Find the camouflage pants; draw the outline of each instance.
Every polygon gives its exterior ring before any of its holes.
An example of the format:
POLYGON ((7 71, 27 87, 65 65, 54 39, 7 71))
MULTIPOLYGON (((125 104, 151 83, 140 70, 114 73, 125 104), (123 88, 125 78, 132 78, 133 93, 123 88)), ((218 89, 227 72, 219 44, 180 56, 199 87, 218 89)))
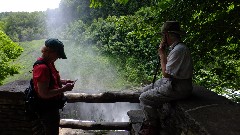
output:
POLYGON ((140 104, 145 114, 145 119, 149 121, 153 121, 153 122, 159 119, 158 112, 157 114, 157 109, 162 107, 163 103, 169 102, 175 100, 184 98, 190 95, 192 89, 192 85, 191 80, 176 80, 170 81, 170 80, 166 78, 164 78, 157 80, 155 83, 154 88, 152 88, 152 84, 148 85, 145 87, 143 89, 144 92, 140 95, 139 100, 140 100, 140 104))

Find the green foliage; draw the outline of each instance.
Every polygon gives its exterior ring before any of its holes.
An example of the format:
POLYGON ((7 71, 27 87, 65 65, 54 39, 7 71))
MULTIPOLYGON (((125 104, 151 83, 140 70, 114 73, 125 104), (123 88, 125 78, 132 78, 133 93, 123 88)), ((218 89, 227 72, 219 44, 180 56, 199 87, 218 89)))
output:
POLYGON ((66 39, 70 39, 76 41, 80 44, 85 44, 84 41, 85 40, 86 40, 85 36, 85 32, 87 27, 85 23, 84 24, 82 20, 77 20, 79 21, 76 21, 69 25, 69 26, 66 31, 68 32, 66 32, 67 34, 65 36, 66 39))
POLYGON ((239 38, 240 32, 238 12, 240 7, 240 4, 235 1, 199 1, 195 0, 191 1, 187 0, 164 0, 160 1, 152 1, 152 6, 146 7, 141 9, 133 15, 123 16, 110 16, 106 19, 98 19, 91 24, 89 28, 84 28, 84 34, 86 34, 82 41, 86 41, 90 39, 92 45, 96 45, 97 47, 102 53, 115 58, 115 62, 119 64, 120 69, 124 70, 129 81, 134 82, 146 82, 151 81, 156 63, 156 48, 160 40, 158 33, 163 22, 167 20, 176 20, 180 22, 184 30, 187 30, 187 36, 184 37, 184 40, 191 50, 194 61, 194 66, 195 72, 194 82, 199 85, 202 85, 219 93, 225 93, 225 89, 231 89, 234 91, 239 91, 239 73, 240 75, 239 66, 239 38))
MULTIPOLYGON (((90 0, 91 4, 90 3, 90 7, 96 7, 94 8, 99 7, 105 6, 105 4, 109 1, 101 0, 90 0)), ((114 2, 122 4, 126 4, 129 0, 114 0, 114 2)))
POLYGON ((0 26, 3 27, 3 31, 14 41, 28 41, 36 39, 40 39, 42 38, 46 35, 45 28, 45 14, 44 16, 43 12, 31 12, 33 13, 25 12, 10 12, 8 13, 0 13, 2 17, 0 18, 3 23, 1 24, 0 22, 0 26))
MULTIPOLYGON (((115 58, 119 65, 120 69, 125 71, 125 75, 128 81, 137 83, 141 82, 145 82, 147 77, 152 76, 152 72, 148 72, 149 70, 151 71, 155 68, 154 66, 156 62, 157 54, 156 49, 158 45, 157 39, 154 35, 157 33, 154 31, 154 27, 148 24, 148 19, 137 15, 134 16, 123 16, 119 18, 115 17, 116 16, 109 17, 103 22, 100 20, 97 22, 104 25, 100 27, 94 27, 94 31, 97 31, 93 38, 97 41, 96 43, 98 47, 103 53, 111 56, 115 58)), ((93 24, 91 27, 96 25, 93 24)))
POLYGON ((2 31, 0 31, 0 68, 0 83, 1 85, 3 81, 8 75, 12 75, 18 73, 19 66, 12 64, 12 60, 16 59, 21 53, 23 51, 22 48, 15 43, 10 40, 10 38, 2 31))
POLYGON ((0 30, 3 31, 5 26, 5 23, 2 21, 0 21, 0 30))
POLYGON ((121 2, 121 0, 112 0, 97 2, 99 1, 79 0, 62 0, 60 3, 59 11, 65 19, 64 22, 67 24, 77 20, 82 20, 84 23, 91 24, 94 19, 103 18, 105 19, 109 16, 117 16, 128 15, 133 14, 142 7, 144 6, 148 6, 151 4, 151 0, 143 0, 145 1, 139 0, 133 0, 129 1, 125 0, 121 2), (89 8, 91 7, 96 7, 94 8, 89 8), (95 5, 97 6, 92 6, 95 5))
POLYGON ((177 5, 177 7, 170 6, 160 15, 166 18, 168 18, 181 21, 181 22, 188 33, 188 35, 185 40, 191 49, 193 53, 193 57, 195 62, 195 82, 198 84, 203 85, 220 93, 224 92, 224 89, 227 88, 238 90, 239 88, 239 59, 240 57, 239 52, 239 48, 238 44, 240 43, 238 37, 240 28, 238 24, 239 20, 238 16, 239 4, 235 1, 209 1, 205 2, 195 1, 189 1, 176 1, 171 5, 177 5), (175 10, 179 11, 175 14, 171 14, 175 10), (187 7, 188 11, 182 9, 187 7))
MULTIPOLYGON (((97 48, 101 53, 114 58, 114 62, 118 63, 117 65, 120 72, 124 73, 128 81, 136 83, 148 81, 153 75, 153 71, 155 69, 157 54, 156 49, 158 45, 158 38, 153 35, 158 35, 154 31, 154 27, 148 24, 149 18, 143 18, 139 15, 134 16, 123 16, 119 18, 115 16, 108 17, 106 20, 100 18, 92 23, 88 28, 82 21, 78 21, 72 24, 69 30, 70 38, 82 44, 87 45, 96 45, 97 48), (150 68, 151 72, 148 72, 150 68)), ((148 10, 150 15, 150 10, 148 10)))
POLYGON ((19 67, 18 72, 20 73, 16 74, 12 75, 13 76, 8 76, 3 82, 3 84, 10 82, 12 82, 14 80, 30 80, 30 79, 32 76, 31 72, 32 70, 32 66, 33 64, 40 55, 41 57, 41 47, 42 47, 45 40, 32 40, 34 41, 30 41, 20 42, 20 45, 23 49, 24 50, 18 58, 14 60, 14 64, 18 65, 19 67))

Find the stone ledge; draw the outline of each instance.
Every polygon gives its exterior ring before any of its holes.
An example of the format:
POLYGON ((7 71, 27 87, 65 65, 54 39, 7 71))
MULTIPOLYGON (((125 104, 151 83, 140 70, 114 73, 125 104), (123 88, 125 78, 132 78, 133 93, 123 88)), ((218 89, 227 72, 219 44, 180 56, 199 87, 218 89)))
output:
POLYGON ((180 101, 177 101, 176 106, 180 109, 187 115, 196 122, 203 128, 207 131, 208 134, 215 135, 235 135, 240 134, 240 127, 239 129, 240 121, 240 104, 235 103, 230 100, 211 91, 203 87, 197 86, 196 88, 195 86, 191 97, 188 99, 180 101))
MULTIPOLYGON (((164 128, 171 133, 178 135, 218 135, 236 135, 240 134, 240 105, 229 100, 222 96, 220 96, 215 93, 208 90, 203 87, 195 87, 192 96, 188 99, 176 101, 171 103, 165 104, 163 108, 159 110, 160 115, 165 114, 162 112, 170 112, 162 119, 162 123, 161 127, 164 128)), ((34 124, 31 124, 31 122, 24 118, 19 120, 18 116, 21 116, 24 112, 24 102, 23 100, 24 96, 23 91, 29 86, 29 81, 15 81, 0 87, 0 109, 2 124, 0 124, 1 128, 0 134, 17 134, 21 135, 22 134, 27 135, 32 133, 33 129, 38 131, 38 125, 34 124), (18 127, 17 125, 20 125, 25 126, 26 128, 19 126, 22 128, 15 131, 13 127, 7 126, 16 121, 20 123, 16 125, 13 124, 14 127, 18 127), (32 126, 29 130, 29 134, 25 130, 30 126, 25 124, 28 121, 32 126), (17 111, 13 109, 17 109, 17 111)), ((139 127, 143 119, 143 115, 141 111, 136 111, 131 117, 131 113, 128 113, 130 120, 134 125, 139 127), (131 119, 135 119, 132 122, 131 119), (137 112, 139 114, 134 114, 137 112)))
POLYGON ((29 85, 29 81, 23 80, 18 80, 7 84, 0 87, 0 104, 5 105, 12 105, 10 104, 15 105, 23 105, 25 104, 24 99, 24 91, 29 85))
MULTIPOLYGON (((240 134, 240 127, 239 129, 240 121, 240 105, 231 101, 226 98, 208 90, 205 87, 195 86, 192 94, 190 98, 169 103, 163 105, 163 108, 159 109, 158 110, 160 118, 161 124, 159 127, 170 135, 230 135, 235 135, 240 134)), ((143 121, 143 114, 142 110, 132 110, 128 112, 130 120, 133 124, 132 125, 133 130, 132 133, 136 135, 141 125, 141 121, 143 121)))
POLYGON ((1 86, 0 88, 0 92, 8 92, 13 93, 11 92, 17 93, 21 93, 29 86, 30 82, 29 80, 17 80, 13 82, 11 82, 1 86))

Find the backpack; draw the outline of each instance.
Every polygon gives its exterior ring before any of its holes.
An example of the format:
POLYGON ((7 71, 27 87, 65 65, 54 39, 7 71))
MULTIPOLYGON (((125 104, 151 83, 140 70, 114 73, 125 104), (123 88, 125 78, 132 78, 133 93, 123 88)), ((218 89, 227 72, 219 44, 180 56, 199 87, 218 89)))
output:
MULTIPOLYGON (((25 89, 24 93, 25 95, 26 112, 27 111, 35 112, 38 111, 43 111, 47 109, 47 110, 52 109, 61 109, 66 105, 67 99, 62 92, 61 97, 62 98, 56 99, 44 99, 39 97, 36 92, 34 88, 33 78, 31 78, 29 87, 25 89)), ((48 65, 43 61, 41 60, 37 60, 33 65, 33 69, 35 65, 43 64, 48 65)), ((52 73, 50 77, 50 81, 49 85, 53 84, 54 79, 53 78, 52 73)), ((51 73, 50 67, 49 69, 50 73, 51 73)))

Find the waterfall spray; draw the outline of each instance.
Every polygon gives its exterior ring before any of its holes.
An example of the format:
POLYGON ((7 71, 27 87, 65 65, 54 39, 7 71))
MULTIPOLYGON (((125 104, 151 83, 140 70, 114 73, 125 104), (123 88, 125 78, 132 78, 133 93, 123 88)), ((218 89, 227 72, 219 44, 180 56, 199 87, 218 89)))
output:
MULTIPOLYGON (((83 92, 86 93, 99 93, 107 91, 112 91, 110 90, 117 91, 123 89, 124 83, 124 79, 120 77, 114 67, 110 63, 107 58, 96 54, 92 50, 83 47, 79 45, 75 45, 69 41, 65 41, 65 51, 68 58, 67 60, 59 60, 55 63, 60 72, 62 78, 72 79, 70 80, 78 79, 72 92, 75 93, 83 92)), ((138 109, 139 107, 137 103, 133 104, 134 103, 72 103, 67 105, 61 115, 65 118, 70 118, 95 121, 122 122, 128 121, 127 111, 134 109, 138 109)))
MULTIPOLYGON (((47 24, 48 32, 50 37, 59 38, 64 43, 64 47, 67 58, 66 60, 58 60, 55 65, 60 72, 61 78, 65 79, 69 79, 73 80, 78 79, 78 80, 75 84, 74 90, 70 92, 77 93, 81 92, 90 93, 99 93, 107 91, 113 91, 120 90, 124 89, 125 84, 128 84, 120 74, 116 71, 115 67, 111 64, 109 59, 94 52, 89 45, 82 45, 73 42, 67 39, 61 39, 59 33, 63 33, 61 31, 62 26, 61 22, 63 17, 62 18, 59 11, 58 13, 49 11, 47 13, 47 24)), ((62 113, 62 118, 66 118, 83 120, 100 121, 110 121, 114 122, 116 121, 120 122, 124 121, 128 121, 127 111, 131 109, 135 109, 139 108, 138 104, 126 103, 71 103, 67 104, 62 113)))

